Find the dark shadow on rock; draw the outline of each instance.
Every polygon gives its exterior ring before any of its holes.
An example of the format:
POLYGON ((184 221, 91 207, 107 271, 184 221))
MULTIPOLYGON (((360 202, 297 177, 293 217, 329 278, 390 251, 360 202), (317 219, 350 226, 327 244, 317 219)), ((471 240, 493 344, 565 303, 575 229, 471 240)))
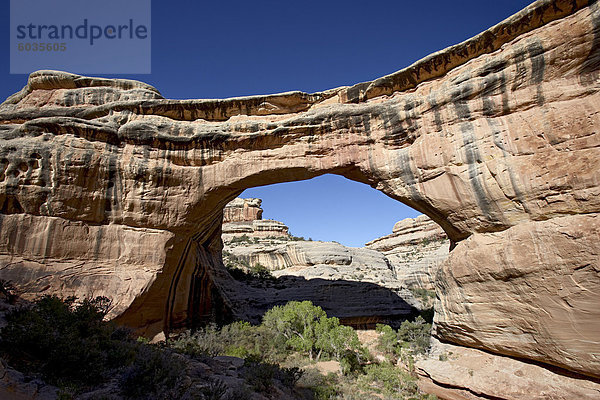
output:
POLYGON ((261 279, 254 278, 241 281, 235 279, 219 286, 225 289, 225 295, 228 299, 232 308, 232 313, 239 319, 247 320, 252 323, 260 323, 265 312, 277 305, 283 305, 290 301, 301 301, 308 300, 324 309, 329 317, 335 316, 344 324, 359 329, 374 328, 377 323, 383 323, 393 326, 399 325, 402 321, 413 318, 419 314, 419 310, 413 307, 394 290, 380 286, 374 283, 343 280, 330 280, 318 278, 310 279, 294 276, 285 276, 277 278, 261 279))

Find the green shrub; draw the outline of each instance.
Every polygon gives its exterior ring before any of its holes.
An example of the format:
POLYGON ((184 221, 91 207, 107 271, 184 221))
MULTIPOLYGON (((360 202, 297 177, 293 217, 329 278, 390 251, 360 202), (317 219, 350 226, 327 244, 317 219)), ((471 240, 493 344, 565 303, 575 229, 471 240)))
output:
POLYGON ((32 306, 15 310, 7 315, 7 324, 1 331, 0 349, 12 366, 25 373, 40 373, 46 382, 62 387, 72 387, 78 389, 99 384, 108 380, 115 370, 129 363, 134 357, 136 345, 130 338, 130 332, 103 321, 111 302, 102 296, 92 300, 87 299, 79 304, 75 304, 75 298, 63 300, 55 296, 44 296, 36 301, 32 306))
POLYGON ((389 355, 399 356, 403 355, 402 349, 408 349, 413 354, 422 354, 426 352, 430 345, 431 325, 428 323, 419 315, 414 322, 408 321, 403 321, 399 329, 395 331, 387 325, 377 324, 376 331, 380 334, 377 347, 381 351, 389 355))
POLYGON ((389 363, 384 363, 380 364, 373 364, 365 366, 365 375, 359 376, 359 381, 365 389, 372 389, 387 396, 396 395, 412 395, 418 393, 418 388, 415 379, 405 372, 389 363))
POLYGON ((297 382, 302 376, 304 371, 297 367, 283 368, 276 364, 261 362, 258 357, 252 356, 245 359, 243 376, 246 381, 253 389, 262 393, 267 393, 273 386, 274 380, 278 380, 285 386, 289 388, 293 388, 297 382))
POLYGON ((230 243, 250 243, 253 241, 245 234, 243 234, 243 235, 235 237, 233 237, 230 241, 230 243))
POLYGON ((181 358, 175 357, 172 353, 165 349, 160 349, 149 346, 140 346, 133 362, 122 374, 119 383, 119 387, 123 395, 132 399, 157 399, 155 400, 180 399, 183 395, 188 387, 183 384, 183 378, 185 375, 186 363, 181 358))
POLYGON ((395 330, 388 325, 380 324, 376 324, 376 330, 379 334, 377 349, 382 352, 389 355, 398 355, 400 350, 400 346, 398 334, 395 330))
POLYGON ((317 325, 322 318, 327 318, 326 313, 319 307, 314 305, 309 301, 298 302, 292 301, 283 306, 276 306, 267 312, 263 318, 263 325, 285 339, 288 346, 292 349, 309 355, 312 361, 317 350, 317 325))
MULTIPOLYGON (((430 307, 430 309, 425 311, 431 314, 431 319, 424 318, 429 322, 432 322, 433 312, 433 306, 432 308, 433 303, 436 298, 436 293, 435 291, 422 288, 411 288, 410 290, 415 298, 418 298, 421 302, 423 307, 430 307)), ((422 311, 421 315, 424 316, 422 311)))
POLYGON ((249 261, 243 258, 230 254, 232 253, 224 252, 224 264, 231 276, 235 279, 239 281, 264 280, 271 280, 275 279, 268 268, 259 263, 252 265, 250 265, 249 261))
POLYGON ((341 371, 343 375, 349 375, 360 371, 362 367, 359 359, 356 352, 350 351, 346 351, 344 355, 339 358, 340 365, 341 371))
POLYGON ((261 393, 268 393, 273 386, 273 382, 278 366, 274 364, 264 363, 257 362, 247 358, 245 365, 243 375, 246 382, 252 389, 261 393))
POLYGON ((269 280, 274 278, 270 270, 266 267, 259 263, 256 263, 255 265, 249 268, 249 274, 250 274, 252 278, 264 280, 269 280))
POLYGON ((348 350, 355 352, 359 358, 366 352, 361 346, 356 333, 351 327, 341 326, 337 318, 328 318, 325 312, 321 307, 315 306, 309 301, 298 302, 292 301, 283 306, 277 306, 268 311, 263 318, 263 326, 272 332, 279 341, 284 341, 288 348, 308 355, 311 361, 315 356, 318 360, 323 353, 341 360, 348 350))
POLYGON ((321 374, 315 369, 311 368, 306 370, 299 380, 297 384, 298 387, 305 388, 311 391, 315 400, 324 400, 335 399, 338 395, 336 374, 331 374, 327 376, 321 374))
POLYGON ((279 369, 275 377, 283 383, 286 387, 293 388, 302 376, 304 372, 303 370, 297 367, 291 367, 285 368, 285 367, 279 369))
POLYGON ((225 355, 243 358, 254 356, 258 357, 260 361, 277 362, 283 360, 289 353, 283 340, 274 336, 272 331, 262 326, 253 326, 246 322, 238 321, 218 329, 215 325, 210 325, 193 333, 187 332, 183 333, 176 339, 168 342, 172 349, 178 352, 196 357, 225 355))
POLYGON ((209 379, 208 384, 200 389, 200 393, 202 394, 202 400, 220 400, 224 398, 227 392, 227 386, 222 380, 218 379, 209 379))
POLYGON ((221 332, 215 325, 209 325, 193 333, 187 332, 182 333, 176 340, 170 341, 170 345, 174 350, 183 354, 187 354, 195 357, 204 356, 214 357, 225 354, 226 343, 223 342, 221 332))
POLYGON ((421 354, 426 352, 430 344, 431 324, 425 322, 425 320, 420 316, 415 319, 415 322, 405 321, 403 322, 398 330, 398 335, 399 339, 405 342, 415 354, 421 354))

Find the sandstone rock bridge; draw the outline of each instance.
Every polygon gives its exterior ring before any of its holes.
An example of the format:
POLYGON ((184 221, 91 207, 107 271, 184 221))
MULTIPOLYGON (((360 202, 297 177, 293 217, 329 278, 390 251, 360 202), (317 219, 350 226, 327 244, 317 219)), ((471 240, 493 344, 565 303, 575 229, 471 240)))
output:
POLYGON ((40 71, 31 74, 26 87, 0 105, 0 278, 15 281, 26 294, 55 293, 80 296, 106 295, 115 301, 111 316, 150 335, 226 311, 228 274, 222 269, 220 232, 223 206, 248 187, 306 179, 331 172, 369 185, 431 217, 446 231, 454 247, 438 278, 435 331, 440 340, 554 366, 593 379, 600 378, 600 68, 600 4, 581 0, 539 1, 470 40, 431 55, 402 70, 377 80, 311 94, 296 92, 219 100, 168 100, 151 86, 136 81, 84 77, 64 72, 40 71))

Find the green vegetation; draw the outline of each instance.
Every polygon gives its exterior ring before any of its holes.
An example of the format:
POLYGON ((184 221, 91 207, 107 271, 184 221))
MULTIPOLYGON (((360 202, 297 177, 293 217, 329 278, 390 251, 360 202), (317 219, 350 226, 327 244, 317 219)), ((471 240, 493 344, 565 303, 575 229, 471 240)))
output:
POLYGON ((420 393, 412 373, 413 356, 424 353, 428 348, 430 326, 419 316, 414 322, 404 321, 397 331, 386 325, 379 325, 377 330, 380 334, 379 349, 390 356, 394 362, 398 359, 405 361, 405 368, 397 367, 389 362, 373 363, 367 350, 361 345, 356 332, 350 327, 341 325, 336 317, 328 317, 322 309, 308 301, 292 301, 283 306, 276 306, 265 314, 261 325, 253 326, 244 322, 238 322, 222 327, 210 326, 193 333, 184 333, 176 340, 170 342, 170 346, 176 351, 196 357, 223 355, 237 356, 245 359, 244 376, 247 383, 253 390, 265 393, 270 392, 274 379, 291 388, 309 390, 313 399, 361 399, 382 396, 391 399, 435 399, 420 393), (315 370, 313 365, 320 360, 335 360, 339 362, 341 374, 331 373, 325 376, 315 370))
POLYGON ((426 304, 430 301, 435 299, 436 295, 435 291, 422 288, 411 288, 410 290, 414 296, 420 299, 422 303, 426 304))
POLYGON ((414 322, 407 321, 403 321, 397 332, 387 325, 378 324, 376 328, 377 332, 380 333, 380 337, 378 349, 386 354, 398 357, 405 355, 411 355, 424 354, 429 347, 430 338, 431 324, 428 323, 419 315, 414 322))
POLYGON ((228 252, 223 252, 224 262, 225 266, 232 277, 237 280, 241 281, 262 280, 273 280, 274 278, 268 268, 259 263, 251 265, 249 261, 242 257, 236 256, 228 252))
POLYGON ((254 391, 268 396, 286 389, 292 398, 343 399, 383 398, 390 399, 432 399, 418 391, 413 375, 412 357, 425 352, 428 346, 430 325, 419 317, 412 322, 404 321, 397 331, 379 324, 379 350, 390 357, 389 362, 375 363, 367 350, 361 345, 356 332, 350 327, 341 325, 337 318, 327 316, 324 310, 308 301, 294 302, 273 308, 264 315, 263 323, 256 326, 240 321, 221 327, 211 325, 193 332, 186 332, 162 345, 150 345, 147 340, 135 340, 128 331, 103 320, 111 304, 103 297, 77 302, 74 297, 64 300, 46 295, 29 306, 18 308, 6 315, 7 324, 0 332, 0 353, 12 366, 32 377, 38 377, 61 388, 60 398, 68 399, 101 388, 110 388, 112 394, 128 399, 250 399, 254 391), (237 372, 246 384, 235 388, 230 388, 206 371, 194 369, 199 361, 210 364, 215 356, 224 355, 245 359, 237 372), (339 371, 322 374, 315 368, 319 361, 339 361, 339 371), (397 358, 404 362, 404 367, 394 366, 397 358))
POLYGON ((6 315, 7 323, 1 332, 0 350, 12 366, 25 373, 40 373, 48 383, 63 387, 83 388, 104 382, 119 368, 131 363, 135 358, 137 349, 136 344, 129 340, 129 332, 113 325, 102 321, 110 304, 108 299, 100 297, 93 300, 85 300, 80 304, 75 305, 75 298, 69 298, 64 301, 54 296, 44 296, 34 303, 32 307, 19 309, 6 315))
POLYGON ((319 360, 323 354, 339 361, 347 357, 354 357, 359 359, 366 351, 359 342, 357 334, 351 327, 341 326, 338 319, 334 317, 329 318, 321 307, 315 306, 309 301, 298 302, 292 301, 283 306, 277 306, 270 310, 264 315, 263 324, 269 331, 273 332, 277 339, 284 342, 288 350, 292 350, 309 356, 310 361, 315 358, 319 360))
POLYGON ((282 362, 293 353, 299 353, 309 357, 309 360, 335 359, 341 362, 345 360, 350 366, 352 359, 363 360, 367 358, 366 351, 361 345, 355 331, 350 327, 340 325, 339 321, 336 317, 329 318, 323 310, 309 301, 298 302, 292 301, 283 306, 277 306, 267 312, 261 325, 253 326, 246 322, 236 322, 219 329, 213 325, 199 330, 194 333, 184 333, 169 344, 176 351, 196 357, 225 355, 267 362, 282 362))
POLYGON ((254 358, 258 357, 265 362, 281 362, 289 353, 281 349, 277 344, 275 335, 263 326, 253 326, 246 322, 239 321, 225 326, 220 329, 215 325, 210 325, 193 333, 187 332, 182 333, 178 338, 169 342, 170 347, 178 352, 198 358, 205 356, 211 357, 223 355, 244 358, 254 358))
POLYGON ((296 236, 292 235, 294 234, 289 233, 289 240, 294 241, 313 241, 312 237, 307 239, 301 236, 300 237, 296 236))
MULTIPOLYGON (((245 268, 238 267, 231 264, 227 264, 227 269, 231 276, 235 279, 239 281, 249 281, 256 280, 260 281, 273 280, 275 279, 272 274, 270 270, 261 264, 257 263, 252 266, 245 268)), ((247 265, 249 264, 246 262, 244 263, 247 265)))
POLYGON ((431 399, 436 398, 425 395, 419 395, 419 391, 416 383, 416 379, 408 372, 402 370, 390 363, 383 363, 379 364, 373 364, 365 366, 365 374, 358 377, 358 386, 364 392, 369 392, 383 395, 387 399, 431 399))
POLYGON ((219 384, 206 375, 187 379, 185 372, 188 367, 188 359, 167 349, 134 340, 129 331, 102 320, 111 305, 107 298, 102 297, 77 303, 73 297, 64 300, 54 296, 43 296, 31 305, 18 308, 6 315, 7 324, 0 332, 0 350, 2 357, 7 359, 9 365, 31 377, 42 378, 45 382, 60 387, 59 399, 71 399, 79 394, 95 390, 116 380, 118 395, 128 399, 160 400, 179 399, 217 399, 219 384))
POLYGON ((122 374, 119 380, 119 387, 123 395, 128 398, 135 399, 146 399, 150 398, 163 399, 177 399, 182 397, 185 393, 187 388, 184 382, 186 362, 170 352, 147 345, 139 347, 138 352, 132 364, 127 367, 122 374))
POLYGON ((245 234, 244 234, 240 236, 235 236, 228 242, 232 244, 241 243, 251 243, 256 242, 253 240, 245 234))

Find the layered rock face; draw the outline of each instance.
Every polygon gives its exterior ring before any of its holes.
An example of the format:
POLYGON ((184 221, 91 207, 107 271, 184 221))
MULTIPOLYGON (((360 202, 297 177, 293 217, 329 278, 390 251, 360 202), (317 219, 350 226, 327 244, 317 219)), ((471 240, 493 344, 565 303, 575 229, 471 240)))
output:
POLYGON ((226 224, 237 222, 251 222, 257 220, 262 220, 262 215, 263 211, 261 207, 262 199, 248 198, 244 199, 240 198, 235 198, 224 207, 223 212, 223 216, 224 232, 226 224))
MULTIPOLYGON (((300 240, 287 235, 287 226, 277 221, 268 221, 273 227, 284 226, 286 234, 281 236, 276 229, 260 231, 252 228, 265 220, 248 220, 232 222, 228 218, 224 218, 222 239, 224 244, 223 260, 228 269, 241 269, 250 272, 254 266, 266 267, 277 280, 272 282, 256 280, 236 282, 234 291, 230 283, 225 283, 228 298, 236 312, 245 319, 259 322, 266 311, 276 305, 280 305, 292 300, 309 300, 323 308, 329 315, 339 317, 343 323, 357 327, 373 327, 378 323, 393 324, 404 319, 417 309, 424 307, 421 300, 417 298, 397 280, 395 271, 385 256, 379 251, 363 248, 350 248, 335 242, 309 241, 300 240), (249 229, 242 232, 240 228, 241 224, 249 229)), ((253 204, 260 206, 261 199, 243 199, 237 198, 225 207, 225 214, 233 207, 241 209, 244 204, 253 204)), ((259 213, 253 213, 259 218, 262 214, 262 208, 259 213)))
POLYGON ((600 170, 594 167, 600 156, 600 4, 586 1, 543 0, 466 42, 432 55, 403 70, 374 81, 312 94, 298 92, 220 100, 166 100, 154 88, 140 82, 83 77, 49 70, 33 73, 24 89, 0 105, 0 278, 15 281, 30 297, 42 293, 85 296, 106 295, 115 301, 110 315, 148 335, 233 312, 221 259, 221 225, 224 206, 248 187, 310 178, 333 172, 369 185, 425 214, 441 226, 455 246, 437 278, 436 327, 440 339, 513 357, 528 359, 595 379, 599 379, 600 337, 589 332, 599 332, 599 250, 595 218, 600 209, 600 170))
MULTIPOLYGON (((282 237, 268 236, 250 229, 241 236, 231 222, 223 222, 224 264, 230 268, 249 270, 256 266, 266 267, 276 278, 295 277, 300 279, 283 279, 271 290, 257 291, 258 300, 250 300, 249 293, 255 293, 253 289, 244 289, 230 295, 229 299, 238 298, 237 303, 250 302, 261 305, 258 309, 246 311, 245 317, 254 320, 259 320, 262 313, 273 306, 291 300, 308 299, 328 310, 328 314, 342 318, 344 323, 360 327, 373 326, 377 323, 393 323, 407 317, 409 313, 431 307, 431 300, 417 295, 412 289, 420 288, 432 290, 438 265, 448 254, 448 241, 442 229, 425 215, 412 219, 406 219, 395 224, 394 234, 372 241, 371 247, 359 248, 347 247, 336 242, 310 241, 298 240, 288 236, 282 237), (382 293, 389 292, 383 297, 373 293, 374 287, 382 293), (342 287, 354 288, 341 293, 342 287), (400 303, 403 307, 393 307, 394 302, 400 303), (292 285, 285 289, 285 283, 292 285), (396 299, 391 301, 382 299, 396 299)), ((260 199, 243 199, 237 198, 226 206, 225 213, 229 207, 252 203, 260 205, 260 199)), ((244 221, 248 226, 260 220, 244 221)))
POLYGON ((247 199, 236 198, 226 205, 223 211, 223 224, 222 228, 223 236, 223 240, 227 241, 235 237, 249 236, 256 237, 289 238, 288 226, 278 221, 270 220, 262 220, 262 216, 261 199, 257 199, 253 198, 247 199))
POLYGON ((402 286, 431 290, 435 289, 435 277, 440 265, 448 256, 450 243, 441 227, 424 214, 413 219, 409 218, 398 222, 394 226, 392 234, 376 239, 366 244, 367 248, 382 252, 392 267, 397 281, 402 282, 402 286))

